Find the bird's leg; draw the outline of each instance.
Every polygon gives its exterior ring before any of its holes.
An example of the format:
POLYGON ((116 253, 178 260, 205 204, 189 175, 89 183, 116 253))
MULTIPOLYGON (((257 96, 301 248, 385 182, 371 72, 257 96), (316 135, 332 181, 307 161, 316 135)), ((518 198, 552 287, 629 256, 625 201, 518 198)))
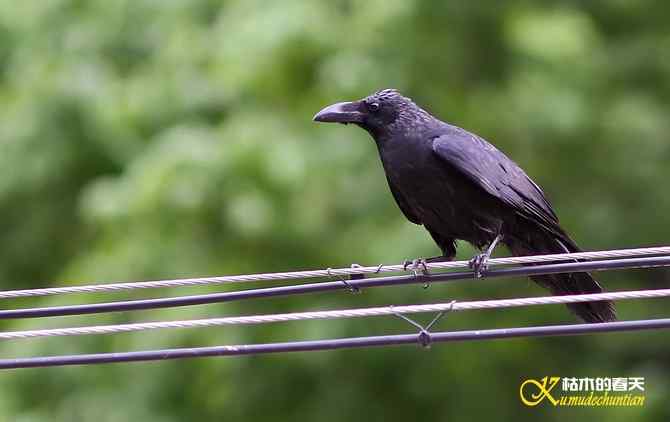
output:
POLYGON ((484 252, 473 257, 469 262, 469 266, 474 272, 476 278, 481 278, 483 273, 488 269, 488 261, 491 255, 495 248, 502 238, 502 234, 498 233, 491 243, 488 246, 484 252))
POLYGON ((455 256, 455 255, 448 256, 446 255, 440 255, 442 256, 437 256, 429 258, 424 259, 427 263, 440 262, 448 262, 453 260, 455 256))

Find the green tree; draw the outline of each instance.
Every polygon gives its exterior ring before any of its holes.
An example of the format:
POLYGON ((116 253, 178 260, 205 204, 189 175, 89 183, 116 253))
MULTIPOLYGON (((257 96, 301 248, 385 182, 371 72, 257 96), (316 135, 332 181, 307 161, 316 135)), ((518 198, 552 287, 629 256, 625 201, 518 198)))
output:
MULTIPOLYGON (((665 184, 670 156, 670 38, 667 3, 652 1, 539 2, 345 1, 323 2, 59 0, 20 3, 0 1, 0 218, 0 288, 7 289, 79 283, 254 272, 396 262, 437 251, 425 232, 402 219, 386 187, 374 146, 361 131, 312 125, 311 116, 323 105, 396 86, 439 117, 479 133, 508 153, 545 187, 567 229, 587 250, 662 244, 670 237, 670 201, 665 184)), ((154 363, 27 370, 0 373, 0 415, 11 421, 153 421, 266 419, 289 420, 419 420, 478 419, 561 420, 568 416, 649 421, 668 420, 670 381, 664 332, 462 343, 434 347, 429 353, 412 347, 154 363), (645 376, 648 401, 643 409, 586 409, 582 413, 523 408, 517 396, 521 379, 554 374, 565 376, 645 376)), ((439 286, 374 289, 357 296, 334 293, 115 315, 1 322, 2 330, 409 303, 475 298, 517 297, 543 293, 524 279, 439 286)), ((396 318, 305 323, 8 342, 0 345, 1 357, 30 356, 324 338, 406 332, 412 328, 396 318)), ((442 329, 490 328, 574 321, 562 306, 453 314, 439 324, 442 329)), ((598 275, 611 290, 667 286, 667 270, 651 270, 598 275)), ((618 304, 621 319, 663 316, 663 301, 618 304)), ((101 295, 5 301, 3 308, 100 301, 101 295)), ((208 292, 216 287, 141 293, 133 297, 208 292)), ((461 259, 474 253, 467 245, 460 245, 461 259)), ((131 297, 120 293, 106 300, 131 297)))

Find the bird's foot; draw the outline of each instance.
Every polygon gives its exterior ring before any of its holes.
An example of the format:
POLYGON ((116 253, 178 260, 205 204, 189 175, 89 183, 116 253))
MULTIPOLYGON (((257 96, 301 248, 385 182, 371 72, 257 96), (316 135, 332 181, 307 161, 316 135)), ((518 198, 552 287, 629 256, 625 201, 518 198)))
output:
POLYGON ((488 271, 488 266, 489 254, 485 253, 480 254, 476 255, 470 260, 468 265, 473 271, 475 275, 475 278, 481 278, 484 272, 488 271))
MULTIPOLYGON (((413 272, 415 277, 418 277, 420 274, 426 276, 430 275, 427 265, 427 260, 424 258, 416 258, 412 260, 405 260, 403 263, 403 270, 406 271, 409 269, 413 272)), ((427 289, 430 285, 427 280, 424 284, 424 289, 427 289)))
POLYGON ((420 271, 424 275, 430 275, 429 271, 427 267, 427 260, 424 258, 416 258, 412 260, 405 260, 403 263, 403 271, 407 271, 409 269, 415 273, 417 276, 420 271))

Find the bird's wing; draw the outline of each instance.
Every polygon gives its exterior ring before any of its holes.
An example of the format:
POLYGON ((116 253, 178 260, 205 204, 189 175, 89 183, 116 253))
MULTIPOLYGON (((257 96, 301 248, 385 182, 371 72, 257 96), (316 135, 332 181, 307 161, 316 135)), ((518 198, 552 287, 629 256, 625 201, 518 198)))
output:
POLYGON ((553 231, 563 232, 559 227, 557 217, 540 187, 530 179, 520 167, 495 147, 483 139, 460 128, 448 134, 433 138, 432 149, 441 161, 459 171, 488 193, 514 208, 521 215, 536 222, 553 231))

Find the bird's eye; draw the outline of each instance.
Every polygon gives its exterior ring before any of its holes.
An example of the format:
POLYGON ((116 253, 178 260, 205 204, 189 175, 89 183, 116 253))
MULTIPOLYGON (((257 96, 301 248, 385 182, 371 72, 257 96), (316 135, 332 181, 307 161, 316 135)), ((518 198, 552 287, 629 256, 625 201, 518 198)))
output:
POLYGON ((380 108, 380 104, 377 102, 371 102, 367 104, 367 106, 368 110, 372 112, 377 112, 380 108))

